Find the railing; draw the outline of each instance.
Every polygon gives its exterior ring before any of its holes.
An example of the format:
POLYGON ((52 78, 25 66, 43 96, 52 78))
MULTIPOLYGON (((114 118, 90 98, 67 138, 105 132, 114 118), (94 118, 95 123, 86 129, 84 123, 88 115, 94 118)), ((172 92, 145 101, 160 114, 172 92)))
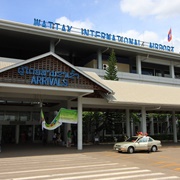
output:
MULTIPOLYGON (((118 72, 117 75, 119 79, 119 80, 124 81, 139 82, 155 84, 162 84, 178 86, 180 85, 180 79, 167 77, 152 76, 140 74, 129 73, 123 72, 118 72)), ((95 72, 95 73, 103 79, 104 79, 105 71, 106 70, 99 69, 87 68, 81 67, 77 67, 83 71, 95 72)))

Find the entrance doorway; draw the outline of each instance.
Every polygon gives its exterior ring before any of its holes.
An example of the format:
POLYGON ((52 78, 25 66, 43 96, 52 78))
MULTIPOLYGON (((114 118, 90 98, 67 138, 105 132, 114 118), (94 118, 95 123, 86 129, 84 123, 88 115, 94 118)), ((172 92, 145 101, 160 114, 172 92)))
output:
POLYGON ((20 143, 23 143, 32 142, 33 138, 33 126, 31 125, 20 125, 20 129, 19 136, 20 143))
POLYGON ((13 125, 3 125, 2 128, 2 143, 5 144, 14 144, 15 142, 15 127, 17 126, 13 125))

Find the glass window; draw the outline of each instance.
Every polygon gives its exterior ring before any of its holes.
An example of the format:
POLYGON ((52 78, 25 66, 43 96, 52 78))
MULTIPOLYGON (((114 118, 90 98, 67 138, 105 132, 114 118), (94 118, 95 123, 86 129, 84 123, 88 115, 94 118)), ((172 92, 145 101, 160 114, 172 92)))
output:
POLYGON ((151 138, 149 138, 149 142, 152 142, 154 140, 151 138))
POLYGON ((154 70, 149 68, 142 68, 142 74, 147 75, 153 76, 154 74, 154 70))
POLYGON ((138 138, 134 136, 129 138, 125 141, 128 142, 135 142, 138 138))
POLYGON ((162 75, 161 71, 156 69, 155 72, 155 76, 163 77, 162 76, 162 75))
POLYGON ((176 72, 175 73, 175 77, 178 79, 180 79, 180 73, 176 72))
POLYGON ((176 77, 178 79, 180 79, 180 68, 178 67, 174 67, 175 78, 176 77))
POLYGON ((19 120, 22 121, 30 121, 30 112, 20 112, 19 115, 19 120))
POLYGON ((148 138, 146 137, 144 137, 140 139, 139 142, 147 142, 148 140, 148 138))
POLYGON ((164 77, 170 77, 170 72, 168 71, 164 71, 164 77))
POLYGON ((4 112, 0 112, 0 121, 3 121, 4 119, 4 112))
POLYGON ((18 118, 18 112, 6 112, 5 114, 5 118, 3 118, 7 121, 15 121, 16 120, 17 122, 18 118))

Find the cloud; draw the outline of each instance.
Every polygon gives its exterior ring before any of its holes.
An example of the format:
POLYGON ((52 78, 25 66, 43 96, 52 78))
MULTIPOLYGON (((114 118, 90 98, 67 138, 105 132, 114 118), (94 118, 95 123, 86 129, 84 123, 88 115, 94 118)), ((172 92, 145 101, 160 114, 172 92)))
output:
POLYGON ((174 52, 179 53, 180 53, 180 38, 173 37, 172 41, 168 42, 167 43, 167 38, 161 39, 160 43, 164 45, 171 46, 175 47, 174 48, 174 52))
POLYGON ((128 30, 128 31, 120 33, 116 33, 119 35, 125 37, 131 38, 138 39, 142 41, 149 42, 157 42, 161 40, 159 39, 157 34, 151 31, 145 31, 142 33, 137 32, 139 31, 133 30, 128 30))
POLYGON ((56 23, 58 23, 72 26, 78 28, 83 28, 92 29, 94 25, 94 24, 87 19, 84 21, 78 21, 80 20, 72 21, 70 20, 66 17, 61 17, 57 19, 56 18, 56 23))
POLYGON ((120 3, 120 8, 122 12, 130 14, 131 16, 143 18, 149 16, 154 16, 159 19, 166 18, 171 18, 169 17, 180 15, 179 6, 180 8, 180 1, 178 0, 173 0, 173 2, 168 0, 129 0, 121 0, 120 3))
POLYGON ((176 38, 173 42, 172 46, 176 47, 174 48, 174 52, 180 53, 180 38, 176 38))
MULTIPOLYGON (((151 42, 158 43, 165 45, 174 46, 175 48, 175 52, 180 52, 180 38, 173 36, 173 38, 172 42, 168 43, 166 38, 162 39, 158 36, 158 34, 157 33, 150 31, 139 32, 135 30, 132 29, 125 32, 114 32, 111 34, 119 35, 125 37, 137 39, 141 41, 147 42, 151 42)), ((66 17, 61 17, 57 19, 56 20, 57 24, 58 23, 72 26, 76 28, 82 28, 93 29, 94 25, 94 24, 87 19, 88 20, 83 21, 75 20, 77 21, 72 21, 70 20, 66 17)), ((139 1, 141 0, 137 0, 139 1)))
POLYGON ((173 40, 170 42, 167 41, 167 38, 160 39, 160 38, 157 33, 150 31, 145 31, 141 33, 137 32, 139 31, 131 30, 127 30, 129 31, 118 33, 112 33, 114 34, 125 37, 136 39, 142 41, 140 42, 145 42, 145 44, 149 44, 149 42, 156 43, 169 46, 173 46, 174 48, 174 52, 179 53, 180 53, 180 38, 175 38, 177 37, 173 36, 173 40))

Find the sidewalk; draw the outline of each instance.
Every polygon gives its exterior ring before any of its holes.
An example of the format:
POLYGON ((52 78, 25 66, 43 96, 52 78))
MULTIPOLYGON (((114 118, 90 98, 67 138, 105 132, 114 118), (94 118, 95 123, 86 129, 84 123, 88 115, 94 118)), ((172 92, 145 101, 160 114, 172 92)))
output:
POLYGON ((162 147, 180 147, 180 142, 175 143, 173 142, 162 142, 162 147))
MULTIPOLYGON (((87 144, 83 145, 83 149, 81 150, 77 150, 77 147, 74 146, 70 147, 60 146, 52 144, 42 145, 44 144, 22 144, 17 145, 13 144, 5 145, 2 147, 2 151, 0 153, 0 158, 14 157, 29 156, 37 156, 41 155, 43 156, 47 155, 64 154, 81 153, 86 152, 84 153, 91 152, 111 151, 113 151, 113 147, 114 143, 102 143, 98 144, 87 144)), ((180 142, 176 143, 170 142, 163 142, 162 144, 162 148, 180 148, 180 142)))

